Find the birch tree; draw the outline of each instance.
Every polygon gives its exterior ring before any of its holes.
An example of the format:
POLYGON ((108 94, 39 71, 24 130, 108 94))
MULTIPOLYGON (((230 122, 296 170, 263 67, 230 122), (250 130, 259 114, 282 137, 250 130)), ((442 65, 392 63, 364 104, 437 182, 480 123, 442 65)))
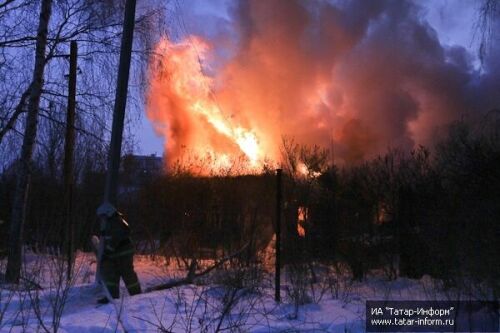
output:
POLYGON ((10 228, 6 277, 7 282, 14 283, 19 283, 22 258, 23 228, 25 217, 27 198, 30 181, 32 157, 37 133, 38 116, 41 93, 42 93, 46 56, 47 37, 52 8, 52 0, 42 0, 36 39, 35 62, 31 86, 29 90, 28 107, 21 154, 18 164, 17 176, 16 183, 10 228))

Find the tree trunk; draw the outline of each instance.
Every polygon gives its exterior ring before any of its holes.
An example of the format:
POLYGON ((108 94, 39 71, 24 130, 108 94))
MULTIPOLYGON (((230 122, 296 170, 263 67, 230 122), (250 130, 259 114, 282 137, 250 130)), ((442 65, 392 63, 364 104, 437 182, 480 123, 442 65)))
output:
MULTIPOLYGON (((121 155, 122 138, 127 97, 129 75, 131 59, 135 18, 136 0, 126 0, 122 38, 116 91, 110 147, 108 158, 108 165, 104 195, 104 202, 108 202, 116 206, 117 202, 118 178, 121 155)), ((102 256, 104 248, 104 243, 102 238, 99 245, 96 275, 96 281, 100 281, 100 273, 102 256)), ((101 221, 101 231, 105 229, 105 221, 101 221)))
POLYGON ((10 229, 8 252, 8 261, 6 273, 6 281, 12 283, 19 283, 22 256, 23 234, 23 230, 26 211, 27 198, 31 175, 31 169, 32 157, 36 138, 40 97, 42 92, 45 63, 45 52, 46 48, 49 22, 51 14, 52 0, 42 0, 36 44, 35 57, 35 63, 32 84, 30 91, 28 103, 28 112, 26 120, 21 156, 18 164, 16 185, 12 210, 10 229))

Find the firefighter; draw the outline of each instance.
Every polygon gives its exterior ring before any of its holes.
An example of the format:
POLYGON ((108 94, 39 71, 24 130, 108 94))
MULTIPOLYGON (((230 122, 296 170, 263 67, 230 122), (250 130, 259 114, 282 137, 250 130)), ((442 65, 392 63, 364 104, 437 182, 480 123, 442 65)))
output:
MULTIPOLYGON (((130 238, 130 229, 128 224, 123 217, 121 213, 116 210, 116 208, 109 203, 103 203, 97 210, 97 214, 101 221, 101 233, 104 243, 104 249, 101 260, 101 280, 105 285, 111 297, 115 298, 119 298, 119 288, 120 278, 122 278, 130 295, 135 295, 141 293, 141 289, 137 275, 134 270, 133 261, 134 247, 130 238)), ((101 303, 108 303, 108 297, 104 297, 97 302, 101 303)))

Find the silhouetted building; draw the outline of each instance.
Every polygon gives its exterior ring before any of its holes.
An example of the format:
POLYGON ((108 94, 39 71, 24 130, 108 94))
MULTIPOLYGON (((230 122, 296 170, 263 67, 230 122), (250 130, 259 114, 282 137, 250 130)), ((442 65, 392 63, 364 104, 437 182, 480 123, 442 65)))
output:
POLYGON ((160 176, 163 172, 164 165, 163 164, 163 158, 155 154, 149 155, 130 155, 124 155, 121 166, 121 181, 120 192, 128 192, 131 190, 135 190, 136 188, 149 182, 160 176))

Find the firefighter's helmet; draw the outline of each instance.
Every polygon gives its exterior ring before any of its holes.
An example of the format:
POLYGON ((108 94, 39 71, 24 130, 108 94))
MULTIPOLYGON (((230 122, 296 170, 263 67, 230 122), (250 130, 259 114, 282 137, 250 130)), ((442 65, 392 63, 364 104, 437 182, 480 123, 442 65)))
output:
POLYGON ((97 215, 100 216, 112 217, 113 215, 117 213, 117 211, 115 207, 111 204, 108 202, 104 202, 104 203, 100 205, 96 212, 97 215))

